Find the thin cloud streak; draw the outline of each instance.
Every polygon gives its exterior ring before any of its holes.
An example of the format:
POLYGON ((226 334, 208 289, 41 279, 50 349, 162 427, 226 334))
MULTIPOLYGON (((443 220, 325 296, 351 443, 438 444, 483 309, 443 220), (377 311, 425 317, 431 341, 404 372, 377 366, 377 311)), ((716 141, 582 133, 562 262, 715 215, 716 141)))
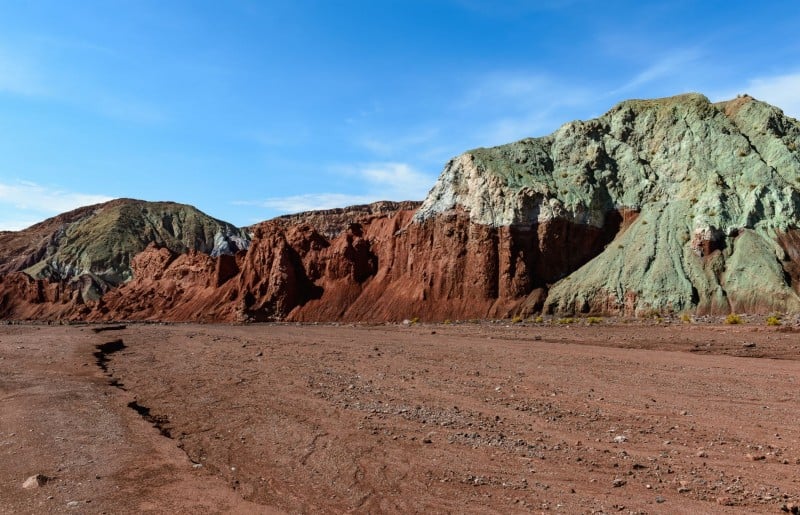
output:
POLYGON ((767 102, 780 108, 788 115, 796 118, 800 118, 800 72, 791 74, 751 79, 740 93, 746 93, 760 100, 767 102))
MULTIPOLYGON (((83 206, 105 202, 114 199, 109 196, 76 192, 43 186, 32 182, 21 181, 13 184, 0 183, 0 208, 22 211, 24 215, 18 220, 28 220, 38 215, 50 215, 62 213, 83 206)), ((5 229, 1 225, 0 229, 5 229)))
POLYGON ((635 75, 631 80, 609 93, 609 95, 616 95, 633 91, 656 80, 677 75, 691 64, 699 60, 701 56, 700 52, 695 49, 686 49, 671 53, 662 57, 635 75))
POLYGON ((235 205, 254 205, 270 209, 282 214, 291 214, 308 211, 321 210, 344 207, 354 205, 365 204, 379 200, 379 199, 366 195, 352 195, 337 193, 311 193, 281 197, 274 197, 258 202, 236 202, 235 205))
POLYGON ((34 225, 42 220, 30 218, 0 218, 0 232, 5 231, 19 231, 25 229, 34 225))
POLYGON ((477 128, 472 137, 474 143, 481 146, 504 144, 524 138, 542 135, 553 130, 566 121, 564 114, 577 107, 589 105, 598 96, 589 89, 571 85, 565 79, 539 73, 525 72, 497 72, 477 81, 456 103, 453 109, 463 112, 473 120, 469 125, 477 128))
POLYGON ((355 166, 333 167, 336 172, 356 178, 366 185, 367 192, 362 194, 349 194, 333 192, 311 193, 270 198, 260 201, 236 201, 234 205, 247 205, 263 207, 281 214, 293 213, 363 204, 384 200, 422 200, 433 185, 435 178, 417 170, 408 164, 395 162, 374 163, 355 166))
POLYGON ((10 54, 2 48, 0 48, 0 93, 4 93, 29 97, 33 97, 46 95, 47 91, 43 84, 44 82, 34 67, 24 60, 10 54))

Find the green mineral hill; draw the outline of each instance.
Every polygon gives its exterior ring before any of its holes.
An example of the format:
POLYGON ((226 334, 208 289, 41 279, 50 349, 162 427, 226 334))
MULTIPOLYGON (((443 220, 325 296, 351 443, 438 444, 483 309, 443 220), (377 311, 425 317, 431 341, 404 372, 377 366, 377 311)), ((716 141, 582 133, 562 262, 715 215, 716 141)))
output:
POLYGON ((671 311, 723 312, 736 311, 799 311, 797 229, 800 215, 800 123, 777 108, 746 95, 718 104, 697 93, 662 99, 624 101, 597 119, 569 122, 549 136, 523 140, 500 147, 474 149, 450 161, 416 215, 418 222, 455 208, 468 212, 472 222, 494 226, 529 227, 558 219, 601 227, 612 209, 638 212, 638 218, 599 254, 582 267, 550 287, 544 308, 550 312, 602 312, 636 314, 671 311))
POLYGON ((25 230, 0 234, 0 273, 22 271, 33 277, 61 281, 89 274, 99 286, 116 286, 131 278, 130 260, 152 243, 179 253, 192 249, 216 256, 248 248, 249 238, 245 232, 225 222, 212 218, 191 206, 170 202, 151 202, 129 199, 118 199, 106 203, 85 207, 48 219, 25 230))

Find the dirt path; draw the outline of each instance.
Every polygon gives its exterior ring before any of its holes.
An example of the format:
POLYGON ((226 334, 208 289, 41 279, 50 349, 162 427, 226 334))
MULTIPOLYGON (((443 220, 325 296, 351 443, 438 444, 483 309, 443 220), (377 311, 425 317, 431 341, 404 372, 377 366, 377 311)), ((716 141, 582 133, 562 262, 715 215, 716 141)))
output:
POLYGON ((33 513, 45 511, 94 513, 147 510, 158 512, 378 512, 773 513, 800 500, 800 431, 795 422, 800 406, 800 336, 755 326, 647 325, 526 327, 485 324, 473 325, 343 327, 303 325, 140 325, 94 335, 89 328, 0 326, 0 511, 33 513), (38 490, 21 489, 23 479, 37 472, 58 478, 38 490), (95 363, 96 345, 117 341, 102 357, 105 373, 95 363))

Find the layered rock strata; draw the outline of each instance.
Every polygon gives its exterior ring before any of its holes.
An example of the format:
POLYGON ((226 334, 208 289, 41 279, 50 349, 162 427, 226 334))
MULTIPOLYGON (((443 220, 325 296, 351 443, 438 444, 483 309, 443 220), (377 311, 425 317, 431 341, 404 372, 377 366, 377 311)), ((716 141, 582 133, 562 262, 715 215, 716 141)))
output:
POLYGON ((549 136, 470 151, 450 161, 423 203, 383 203, 282 217, 253 226, 250 248, 220 257, 198 246, 188 253, 156 242, 130 261, 132 280, 105 294, 99 302, 70 312, 68 288, 47 295, 16 276, 14 286, 66 305, 58 316, 96 319, 362 321, 401 320, 408 317, 432 320, 502 317, 540 312, 641 315, 674 312, 706 313, 800 311, 800 151, 800 124, 774 107, 746 96, 716 104, 701 95, 692 94, 663 99, 625 101, 595 120, 570 122, 549 136))

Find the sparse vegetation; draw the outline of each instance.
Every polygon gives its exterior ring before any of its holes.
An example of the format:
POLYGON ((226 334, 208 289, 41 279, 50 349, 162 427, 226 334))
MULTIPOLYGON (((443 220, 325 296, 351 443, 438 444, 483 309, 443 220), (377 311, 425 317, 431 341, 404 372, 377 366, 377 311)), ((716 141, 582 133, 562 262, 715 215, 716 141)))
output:
POLYGON ((419 319, 418 317, 414 317, 410 319, 411 324, 414 325, 419 323, 419 319))
POLYGON ((522 316, 516 315, 511 319, 511 323, 513 324, 517 324, 522 322, 523 320, 522 316))
POLYGON ((540 324, 544 322, 544 321, 543 317, 539 316, 537 316, 534 320, 535 323, 540 324))
POLYGON ((557 320, 557 323, 563 325, 567 325, 572 324, 574 323, 574 319, 570 317, 565 317, 567 318, 561 318, 557 320))
POLYGON ((766 319, 766 325, 769 326, 778 326, 782 325, 782 323, 779 317, 777 316, 771 316, 766 319))
POLYGON ((797 145, 795 142, 791 142, 787 144, 787 148, 791 151, 793 151, 797 150, 797 145))
POLYGON ((452 323, 450 319, 446 319, 442 322, 444 323, 442 324, 449 325, 452 323))
POLYGON ((688 314, 684 313, 685 314, 682 314, 680 318, 682 322, 687 323, 693 322, 690 316, 688 314))
POLYGON ((738 315, 734 313, 732 313, 727 316, 724 323, 731 325, 736 325, 741 324, 743 323, 743 319, 738 315))
POLYGON ((593 325, 597 324, 601 324, 603 321, 603 319, 599 317, 588 317, 586 320, 587 324, 593 325))

